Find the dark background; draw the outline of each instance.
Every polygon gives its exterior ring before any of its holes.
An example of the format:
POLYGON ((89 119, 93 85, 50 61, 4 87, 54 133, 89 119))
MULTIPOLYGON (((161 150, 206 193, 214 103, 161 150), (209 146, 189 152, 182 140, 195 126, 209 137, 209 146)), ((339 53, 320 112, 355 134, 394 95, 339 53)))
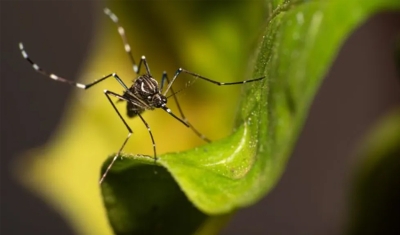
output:
MULTIPOLYGON (((351 174, 357 162, 354 155, 354 151, 362 137, 376 120, 394 107, 400 105, 400 79, 395 67, 393 50, 395 35, 399 36, 400 28, 400 13, 382 13, 372 18, 353 33, 342 48, 340 54, 330 70, 312 106, 310 114, 284 175, 279 183, 271 193, 256 205, 239 211, 222 234, 339 234, 343 230, 348 210, 347 199, 350 186, 351 174)), ((97 17, 102 14, 102 6, 95 1, 72 4, 68 2, 40 1, 1 1, 1 175, 1 234, 75 234, 58 214, 41 200, 22 188, 11 176, 10 167, 12 161, 22 152, 45 143, 56 128, 63 114, 65 103, 71 88, 67 86, 57 86, 57 91, 47 79, 31 79, 33 71, 21 57, 18 47, 19 40, 30 41, 29 53, 35 55, 35 60, 40 61, 53 71, 61 71, 65 77, 74 78, 80 69, 94 30, 94 23, 97 17), (57 50, 60 56, 55 59, 47 57, 43 51, 57 50)))

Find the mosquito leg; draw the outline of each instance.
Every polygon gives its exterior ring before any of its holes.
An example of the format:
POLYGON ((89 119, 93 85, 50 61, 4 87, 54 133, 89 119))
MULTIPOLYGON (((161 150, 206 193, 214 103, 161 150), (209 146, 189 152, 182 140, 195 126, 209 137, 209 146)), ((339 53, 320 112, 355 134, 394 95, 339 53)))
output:
POLYGON ((139 61, 138 71, 137 73, 139 74, 142 63, 144 64, 146 71, 149 76, 151 76, 150 70, 145 56, 143 55, 141 58, 140 63, 139 61))
POLYGON ((132 54, 130 44, 129 46, 128 40, 126 36, 124 28, 120 25, 118 17, 112 12, 107 8, 104 8, 104 13, 109 16, 112 21, 117 25, 118 32, 123 41, 125 50, 129 57, 132 63, 134 72, 139 75, 140 70, 142 63, 143 63, 146 69, 147 74, 151 75, 150 74, 150 70, 147 62, 145 56, 142 56, 140 60, 138 66, 136 63, 132 54))
POLYGON ((166 95, 167 93, 171 88, 175 80, 182 72, 193 76, 196 78, 200 78, 201 79, 217 85, 232 85, 243 84, 247 83, 261 80, 265 78, 264 76, 259 78, 246 80, 235 82, 221 82, 217 81, 207 78, 195 73, 189 71, 182 68, 179 68, 176 72, 174 76, 168 86, 163 95, 166 95))
POLYGON ((154 163, 156 162, 158 158, 157 159, 156 148, 156 143, 155 143, 153 135, 149 125, 148 124, 145 120, 141 115, 139 112, 138 115, 146 127, 148 131, 151 138, 153 148, 154 158, 154 163))
POLYGON ((113 101, 111 100, 110 95, 114 96, 121 100, 123 100, 129 102, 128 100, 121 96, 111 91, 105 90, 104 92, 107 98, 120 118, 124 124, 128 131, 128 134, 122 145, 117 153, 114 157, 111 162, 108 166, 106 170, 103 174, 99 182, 99 184, 101 184, 107 175, 112 166, 117 159, 120 155, 123 149, 133 132, 132 131, 132 130, 122 116, 116 107, 113 101))
MULTIPOLYGON (((182 118, 184 122, 186 122, 195 134, 203 140, 207 142, 211 142, 211 140, 201 133, 189 122, 185 116, 176 96, 174 91, 172 87, 170 89, 173 97, 177 105, 177 107, 182 118)), ((170 81, 166 72, 164 70, 162 77, 160 91, 164 90, 163 89, 164 81, 167 80, 167 83, 170 84, 170 81)))
POLYGON ((104 11, 105 14, 109 16, 112 21, 117 25, 118 32, 121 37, 124 44, 124 47, 125 51, 128 55, 132 63, 133 67, 132 67, 134 72, 137 74, 139 74, 139 69, 141 63, 139 63, 139 68, 138 66, 135 61, 131 51, 131 48, 126 37, 124 28, 119 24, 119 21, 117 16, 107 8, 105 8, 104 11))
POLYGON ((86 84, 81 84, 85 87, 82 89, 88 89, 94 85, 95 85, 108 78, 113 77, 117 80, 120 85, 126 90, 128 90, 128 87, 126 85, 119 76, 115 73, 111 73, 111 74, 105 76, 99 79, 85 85, 86 84))
POLYGON ((52 73, 47 72, 36 64, 28 55, 24 48, 23 44, 21 42, 19 45, 23 58, 25 59, 32 65, 33 69, 42 74, 56 81, 66 83, 70 85, 75 86, 81 89, 87 89, 100 82, 110 77, 114 77, 125 90, 128 90, 128 88, 118 75, 116 73, 112 73, 99 79, 87 84, 78 83, 61 77, 52 73))

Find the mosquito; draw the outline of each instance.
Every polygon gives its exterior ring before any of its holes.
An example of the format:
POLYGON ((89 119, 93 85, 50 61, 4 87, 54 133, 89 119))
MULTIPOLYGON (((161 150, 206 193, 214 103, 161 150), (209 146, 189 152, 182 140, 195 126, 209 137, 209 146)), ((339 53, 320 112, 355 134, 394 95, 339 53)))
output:
POLYGON ((127 104, 126 108, 128 117, 131 118, 138 116, 141 120, 147 129, 152 143, 154 163, 157 161, 156 143, 149 125, 141 114, 146 110, 162 109, 174 118, 193 131, 199 137, 206 142, 211 142, 208 138, 199 132, 186 118, 182 110, 172 86, 175 81, 180 74, 185 73, 197 79, 201 79, 216 85, 238 85, 261 80, 265 77, 234 82, 221 82, 210 79, 182 68, 178 68, 171 81, 168 77, 167 72, 163 72, 160 85, 152 75, 145 56, 142 56, 138 64, 136 63, 132 54, 130 45, 125 34, 124 28, 120 25, 118 17, 106 7, 104 12, 116 25, 119 34, 123 42, 125 50, 133 66, 133 70, 137 77, 129 88, 116 73, 111 73, 92 82, 87 84, 83 84, 66 79, 55 74, 47 72, 36 64, 28 55, 22 43, 18 43, 23 58, 30 63, 34 70, 56 81, 62 82, 85 90, 109 78, 114 78, 124 89, 123 95, 109 90, 104 90, 104 94, 123 123, 128 131, 128 134, 118 151, 99 180, 99 185, 103 182, 109 171, 122 152, 133 132, 131 128, 127 123, 113 102, 111 97, 117 98, 117 101, 125 101, 127 104), (177 107, 180 117, 174 114, 167 106, 167 101, 169 97, 173 97, 177 107), (145 69, 145 73, 139 74, 143 65, 145 69), (166 96, 169 91, 173 95, 166 96), (167 82, 166 89, 164 83, 167 82))

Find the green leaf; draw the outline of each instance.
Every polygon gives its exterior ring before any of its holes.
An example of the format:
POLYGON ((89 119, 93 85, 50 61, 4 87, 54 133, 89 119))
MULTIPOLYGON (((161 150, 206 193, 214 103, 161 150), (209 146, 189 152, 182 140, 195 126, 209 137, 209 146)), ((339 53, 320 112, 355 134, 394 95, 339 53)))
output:
POLYGON ((104 199, 109 213, 110 219, 116 230, 123 234, 128 233, 127 231, 134 231, 135 234, 159 234, 163 231, 167 231, 171 234, 190 234, 200 225, 199 223, 207 216, 200 212, 190 203, 171 178, 171 175, 163 168, 137 163, 137 161, 126 161, 127 163, 120 167, 121 161, 115 167, 120 174, 110 174, 107 180, 107 184, 103 188, 104 199), (176 221, 186 221, 182 226, 176 226, 176 221), (130 218, 136 218, 132 221, 130 218), (157 170, 157 174, 153 173, 157 170), (129 170, 124 169, 129 168, 129 170))
MULTIPOLYGON (((165 233, 178 234, 174 224, 184 227, 186 233, 195 231, 195 227, 203 223, 208 216, 212 216, 231 213, 237 209, 253 204, 265 195, 277 182, 282 174, 308 113, 312 101, 325 75, 344 41, 352 31, 370 16, 378 11, 400 9, 400 2, 396 0, 369 1, 365 0, 350 1, 345 0, 284 2, 280 5, 273 0, 269 6, 276 6, 266 21, 266 25, 254 56, 249 77, 265 76, 265 80, 244 85, 241 102, 233 133, 224 139, 185 152, 165 154, 159 157, 158 166, 166 167, 166 171, 157 167, 158 174, 153 174, 153 161, 149 158, 133 155, 127 155, 117 162, 118 166, 113 167, 102 186, 102 190, 110 221, 117 234, 133 233, 142 229, 163 231, 165 233), (180 214, 179 221, 172 222, 171 217, 180 214), (190 207, 189 200, 198 210, 190 207), (144 220, 148 223, 137 222, 144 220)), ((104 165, 103 171, 108 164, 108 160, 104 165)))

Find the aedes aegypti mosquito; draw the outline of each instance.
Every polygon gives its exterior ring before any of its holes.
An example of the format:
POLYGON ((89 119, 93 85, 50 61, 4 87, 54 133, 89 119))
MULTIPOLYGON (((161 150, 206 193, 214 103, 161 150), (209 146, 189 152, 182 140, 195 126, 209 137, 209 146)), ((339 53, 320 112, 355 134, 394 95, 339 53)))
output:
POLYGON ((128 134, 122 145, 103 174, 99 182, 101 184, 114 163, 120 154, 132 134, 132 130, 120 113, 109 96, 114 96, 120 101, 127 101, 127 114, 130 118, 138 116, 147 128, 152 142, 154 158, 157 162, 156 145, 150 127, 141 114, 146 110, 153 110, 157 108, 161 108, 181 123, 190 128, 198 136, 206 142, 210 142, 210 140, 202 134, 189 123, 182 111, 172 86, 178 76, 182 73, 189 74, 195 78, 199 78, 217 85, 231 85, 242 84, 262 80, 264 77, 236 82, 219 82, 181 68, 177 70, 172 80, 169 79, 166 72, 163 72, 160 85, 152 76, 144 54, 137 65, 131 52, 131 48, 126 37, 124 28, 119 23, 118 17, 107 8, 104 11, 116 25, 123 42, 125 50, 129 57, 133 65, 133 70, 137 77, 129 88, 116 73, 112 73, 99 79, 87 84, 78 83, 61 77, 52 73, 48 73, 31 60, 24 48, 23 44, 19 42, 19 45, 23 58, 27 60, 36 71, 54 80, 69 84, 81 89, 88 89, 106 79, 111 77, 115 78, 124 89, 124 91, 122 95, 116 93, 108 90, 104 90, 105 95, 123 123, 128 130, 128 134), (174 99, 181 117, 176 116, 167 106, 167 98, 172 96, 174 99), (140 76, 140 70, 143 63, 146 72, 140 76), (170 90, 173 95, 166 96, 170 90), (165 80, 168 84, 164 91, 165 80))

